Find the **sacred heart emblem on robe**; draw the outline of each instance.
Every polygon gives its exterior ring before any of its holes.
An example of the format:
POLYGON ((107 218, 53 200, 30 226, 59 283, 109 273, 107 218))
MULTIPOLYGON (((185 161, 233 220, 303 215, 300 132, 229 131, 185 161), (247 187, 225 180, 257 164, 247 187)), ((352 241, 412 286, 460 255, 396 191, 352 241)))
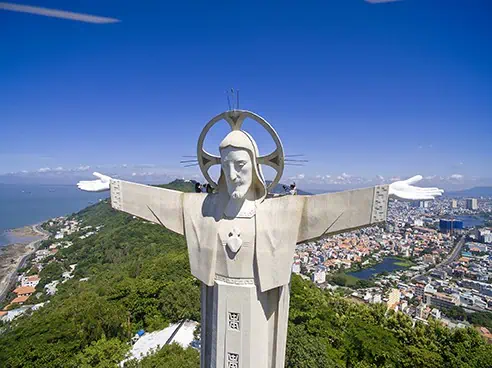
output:
POLYGON ((227 245, 231 251, 235 253, 239 250, 242 245, 242 241, 240 232, 237 228, 233 228, 231 232, 229 232, 227 241, 227 245))

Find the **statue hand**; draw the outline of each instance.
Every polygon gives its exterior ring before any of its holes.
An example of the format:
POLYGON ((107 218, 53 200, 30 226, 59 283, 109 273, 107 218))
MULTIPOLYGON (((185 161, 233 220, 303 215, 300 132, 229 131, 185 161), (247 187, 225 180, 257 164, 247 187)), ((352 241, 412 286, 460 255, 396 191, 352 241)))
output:
POLYGON ((437 188, 422 188, 411 185, 423 179, 421 175, 417 175, 405 180, 401 181, 397 181, 389 185, 389 195, 402 200, 434 200, 436 196, 441 196, 444 190, 437 188))
POLYGON ((95 172, 92 174, 100 179, 89 181, 81 181, 77 183, 78 188, 85 191, 94 192, 100 192, 110 190, 110 182, 111 178, 108 176, 101 174, 97 172, 95 172))

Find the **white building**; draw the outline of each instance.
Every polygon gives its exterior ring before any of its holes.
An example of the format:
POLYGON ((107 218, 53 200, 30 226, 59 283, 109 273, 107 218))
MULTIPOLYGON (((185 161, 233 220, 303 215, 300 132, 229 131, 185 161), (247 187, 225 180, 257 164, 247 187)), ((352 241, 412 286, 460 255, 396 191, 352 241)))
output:
POLYGON ((28 276, 22 277, 21 282, 21 286, 26 287, 33 287, 35 288, 38 284, 40 280, 39 276, 37 275, 31 275, 33 276, 28 276))
POLYGON ((476 198, 470 198, 466 199, 466 209, 473 210, 477 210, 478 208, 478 202, 476 198))
POLYGON ((312 281, 316 283, 322 283, 326 282, 326 272, 324 271, 325 270, 319 269, 312 274, 312 281))
POLYGON ((300 274, 301 270, 301 265, 299 260, 298 260, 294 262, 292 266, 292 272, 298 274, 300 274))

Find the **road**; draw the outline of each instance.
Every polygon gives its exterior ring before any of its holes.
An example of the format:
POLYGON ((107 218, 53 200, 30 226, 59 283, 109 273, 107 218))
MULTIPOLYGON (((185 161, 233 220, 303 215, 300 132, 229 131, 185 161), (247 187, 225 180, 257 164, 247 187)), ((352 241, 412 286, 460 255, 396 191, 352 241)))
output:
POLYGON ((448 265, 456 260, 461 253, 461 250, 465 242, 468 233, 465 233, 461 238, 455 245, 453 249, 446 259, 441 262, 431 269, 423 273, 416 276, 412 277, 412 280, 419 277, 428 275, 429 274, 435 270, 448 265))
POLYGON ((46 240, 50 234, 41 228, 39 223, 31 226, 34 231, 43 237, 30 243, 27 247, 29 248, 29 252, 23 255, 18 262, 15 268, 11 271, 9 276, 5 279, 8 281, 0 283, 0 301, 1 303, 8 294, 15 284, 17 280, 17 270, 24 266, 29 256, 38 249, 42 241, 46 240))
POLYGON ((449 256, 442 262, 435 267, 435 268, 439 268, 445 266, 446 266, 455 261, 461 253, 462 248, 465 243, 466 237, 469 234, 464 234, 461 238, 456 244, 453 250, 449 256))

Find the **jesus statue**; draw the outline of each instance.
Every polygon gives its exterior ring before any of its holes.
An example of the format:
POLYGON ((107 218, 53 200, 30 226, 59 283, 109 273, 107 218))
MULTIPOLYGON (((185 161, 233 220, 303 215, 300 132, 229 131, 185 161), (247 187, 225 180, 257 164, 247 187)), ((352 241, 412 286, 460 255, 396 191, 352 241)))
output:
POLYGON ((291 270, 296 244, 328 235, 379 224, 386 221, 388 197, 406 200, 430 200, 442 194, 442 190, 435 188, 421 188, 411 185, 420 180, 420 176, 386 185, 340 192, 308 196, 293 195, 271 196, 267 190, 277 184, 283 171, 284 163, 283 149, 275 130, 261 117, 249 111, 231 110, 218 115, 206 125, 198 141, 197 159, 204 176, 215 189, 212 193, 186 193, 114 179, 95 172, 98 180, 78 182, 78 188, 88 191, 111 190, 111 207, 161 225, 186 237, 192 275, 201 280, 201 368, 284 368, 288 318, 291 270), (254 139, 240 127, 246 118, 254 119, 269 132, 277 146, 273 153, 261 157, 254 139), (210 128, 223 118, 232 128, 219 145, 220 158, 203 151, 203 141, 210 128), (262 174, 261 165, 268 165, 276 170, 277 174, 272 183, 268 186, 262 174), (214 182, 207 171, 214 164, 221 165, 219 181, 214 182))

